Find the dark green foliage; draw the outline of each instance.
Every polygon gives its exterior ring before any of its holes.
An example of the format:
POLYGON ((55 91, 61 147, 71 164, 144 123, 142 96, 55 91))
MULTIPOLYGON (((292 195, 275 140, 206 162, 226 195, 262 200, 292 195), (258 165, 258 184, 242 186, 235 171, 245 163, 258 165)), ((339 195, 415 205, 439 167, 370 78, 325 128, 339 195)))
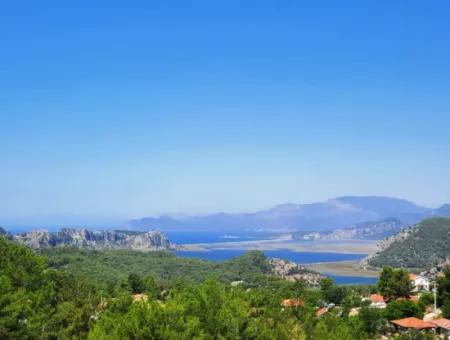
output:
POLYGON ((416 317, 422 319, 424 312, 424 307, 422 304, 407 300, 399 300, 390 302, 385 310, 384 315, 388 320, 392 320, 404 318, 409 317, 416 317))
POLYGON ((403 269, 394 269, 388 266, 384 266, 379 278, 378 283, 378 290, 385 298, 390 299, 404 297, 408 297, 411 291, 411 285, 407 271, 403 269))
POLYGON ((146 286, 143 278, 139 275, 135 273, 131 273, 128 277, 128 285, 132 293, 136 294, 137 293, 142 293, 146 290, 146 286))
POLYGON ((360 309, 359 316, 360 319, 363 324, 364 331, 371 336, 376 334, 382 328, 385 323, 385 320, 381 309, 364 307, 360 309))
POLYGON ((82 338, 86 336, 89 330, 88 326, 90 317, 93 313, 97 302, 95 289, 65 272, 54 270, 48 267, 44 258, 36 255, 30 250, 22 246, 15 244, 0 237, 0 339, 17 338, 82 338))
MULTIPOLYGON (((437 281, 438 297, 438 304, 441 306, 445 305, 449 300, 450 302, 450 267, 446 266, 444 269, 444 276, 439 278, 437 281)), ((450 316, 450 312, 448 315, 450 316)))
POLYGON ((420 296, 420 302, 425 306, 433 305, 434 303, 434 297, 432 292, 422 292, 420 296))
POLYGON ((333 280, 329 278, 326 278, 320 281, 320 289, 324 300, 329 303, 340 304, 343 300, 346 294, 345 287, 337 286, 333 280))
POLYGON ((404 239, 400 239, 395 241, 384 250, 369 260, 370 266, 380 267, 387 265, 398 268, 401 267, 413 269, 428 269, 441 263, 450 255, 450 219, 444 218, 432 218, 421 222, 420 224, 413 228, 409 236, 404 239))
POLYGON ((447 300, 443 303, 442 308, 442 313, 445 318, 450 318, 450 300, 447 300))
POLYGON ((70 272, 83 276, 93 282, 101 284, 105 291, 110 291, 121 282, 127 280, 130 274, 137 274, 143 278, 152 276, 160 282, 167 282, 172 285, 179 281, 192 281, 199 282, 203 281, 209 276, 214 276, 223 282, 230 282, 238 280, 242 280, 251 286, 263 281, 271 272, 271 267, 263 253, 256 251, 249 252, 242 256, 223 262, 218 262, 181 258, 167 252, 145 252, 120 250, 102 251, 84 250, 69 248, 54 248, 44 250, 43 253, 49 257, 51 265, 56 268, 64 268, 70 272))

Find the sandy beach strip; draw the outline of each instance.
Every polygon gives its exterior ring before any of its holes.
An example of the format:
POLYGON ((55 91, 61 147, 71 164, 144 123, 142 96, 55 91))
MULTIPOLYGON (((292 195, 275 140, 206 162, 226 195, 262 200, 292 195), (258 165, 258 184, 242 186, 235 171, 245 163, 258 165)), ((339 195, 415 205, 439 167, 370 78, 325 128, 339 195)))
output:
POLYGON ((182 245, 182 250, 191 251, 226 250, 235 250, 239 249, 248 250, 269 250, 286 249, 301 252, 329 252, 355 254, 370 254, 376 249, 377 241, 364 241, 360 240, 338 241, 316 241, 312 242, 298 241, 294 241, 283 239, 275 239, 273 240, 247 241, 239 242, 206 243, 192 244, 186 244, 182 245))
POLYGON ((321 273, 325 273, 337 275, 342 276, 350 276, 373 277, 378 277, 380 272, 375 270, 365 270, 359 266, 359 261, 350 261, 329 262, 321 263, 314 263, 304 265, 308 268, 321 273))

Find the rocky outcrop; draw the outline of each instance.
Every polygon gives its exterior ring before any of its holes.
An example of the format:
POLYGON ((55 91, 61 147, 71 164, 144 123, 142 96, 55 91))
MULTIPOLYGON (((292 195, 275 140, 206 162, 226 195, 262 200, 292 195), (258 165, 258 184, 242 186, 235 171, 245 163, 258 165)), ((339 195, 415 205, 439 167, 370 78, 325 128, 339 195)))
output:
POLYGON ((320 282, 325 276, 309 269, 296 263, 286 260, 275 258, 269 259, 269 261, 272 268, 273 273, 277 276, 291 281, 299 280, 303 280, 310 286, 318 286, 320 282))
POLYGON ((292 235, 297 239, 308 240, 357 240, 355 239, 364 240, 378 240, 398 233, 406 225, 396 218, 388 218, 379 221, 359 223, 349 227, 336 229, 328 231, 307 233, 300 233, 292 235))
POLYGON ((14 239, 18 242, 33 248, 41 248, 63 246, 92 249, 122 249, 150 251, 175 249, 175 246, 161 233, 157 231, 144 232, 124 231, 111 231, 107 230, 97 231, 92 231, 84 229, 74 229, 64 228, 57 232, 50 232, 46 230, 41 230, 31 231, 15 236, 14 239))

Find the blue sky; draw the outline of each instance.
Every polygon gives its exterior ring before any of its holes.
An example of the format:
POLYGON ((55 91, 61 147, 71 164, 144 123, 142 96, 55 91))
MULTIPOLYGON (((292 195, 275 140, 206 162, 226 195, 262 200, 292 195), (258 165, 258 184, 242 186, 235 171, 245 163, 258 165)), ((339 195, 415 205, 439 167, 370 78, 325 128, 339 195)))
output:
POLYGON ((450 3, 446 1, 186 1, 119 2, 103 1, 11 1, 1 3, 0 25, 0 223, 45 223, 49 221, 115 221, 167 212, 204 213, 218 211, 250 211, 285 202, 311 202, 345 194, 373 194, 403 197, 428 206, 437 206, 450 200, 450 3))

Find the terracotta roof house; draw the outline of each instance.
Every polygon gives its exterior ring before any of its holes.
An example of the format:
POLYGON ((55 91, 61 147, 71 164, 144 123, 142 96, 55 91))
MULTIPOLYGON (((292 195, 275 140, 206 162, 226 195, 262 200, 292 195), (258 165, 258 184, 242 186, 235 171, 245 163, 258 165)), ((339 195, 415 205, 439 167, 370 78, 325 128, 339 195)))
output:
POLYGON ((424 321, 420 319, 414 317, 410 317, 406 318, 397 320, 392 320, 391 323, 401 328, 412 329, 420 330, 424 329, 428 329, 437 328, 435 327, 437 326, 430 322, 424 321))
POLYGON ((448 331, 450 331, 450 320, 448 319, 442 318, 440 319, 430 320, 429 322, 437 326, 438 327, 448 331))
POLYGON ((324 307, 322 308, 318 308, 320 309, 316 310, 315 314, 318 318, 319 317, 327 313, 328 312, 328 308, 324 307))
POLYGON ((437 327, 437 333, 441 334, 444 338, 446 338, 450 339, 450 320, 448 319, 443 318, 439 319, 431 320, 429 322, 433 324, 437 327))
POLYGON ((384 302, 385 302, 385 300, 383 296, 379 294, 371 294, 369 298, 371 302, 375 303, 384 302))
POLYGON ((371 294, 369 298, 370 302, 371 300, 371 304, 370 306, 374 308, 386 308, 387 305, 386 304, 385 299, 382 295, 378 294, 371 294))
POLYGON ((300 299, 286 299, 281 302, 281 304, 282 306, 287 308, 292 307, 301 307, 305 305, 304 301, 300 299))

